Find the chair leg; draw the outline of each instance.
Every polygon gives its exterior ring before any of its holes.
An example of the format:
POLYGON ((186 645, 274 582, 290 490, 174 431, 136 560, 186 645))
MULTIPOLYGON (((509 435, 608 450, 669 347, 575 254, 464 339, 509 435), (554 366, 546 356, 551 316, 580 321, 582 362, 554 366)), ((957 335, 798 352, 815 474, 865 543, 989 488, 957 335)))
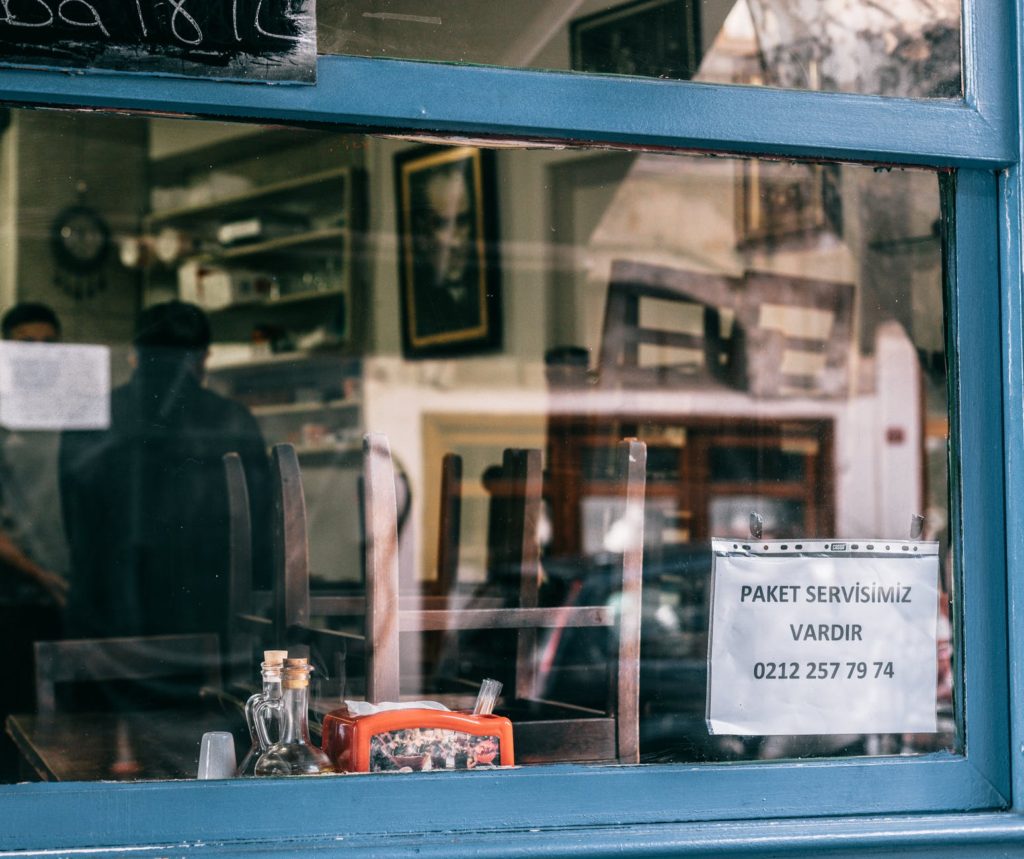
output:
MULTIPOLYGON (((510 509, 511 515, 509 569, 519 577, 519 607, 524 608, 536 608, 538 604, 540 557, 538 530, 541 508, 542 476, 540 450, 506 450, 504 464, 505 477, 512 485, 510 509)), ((520 628, 517 639, 515 694, 519 700, 538 697, 537 682, 538 630, 534 628, 520 628)))

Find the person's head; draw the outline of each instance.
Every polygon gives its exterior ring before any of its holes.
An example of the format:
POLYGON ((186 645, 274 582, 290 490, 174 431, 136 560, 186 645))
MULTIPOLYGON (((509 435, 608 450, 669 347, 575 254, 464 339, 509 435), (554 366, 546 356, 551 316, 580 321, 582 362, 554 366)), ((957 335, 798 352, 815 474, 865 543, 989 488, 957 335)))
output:
POLYGON ((32 302, 24 302, 15 305, 5 313, 0 321, 0 332, 4 340, 27 342, 44 342, 48 343, 59 342, 61 335, 61 326, 56 314, 48 305, 32 302))
POLYGON ((211 329, 205 313, 198 306, 174 300, 147 307, 141 312, 136 323, 133 341, 140 367, 163 367, 184 365, 197 374, 201 372, 211 340, 211 329))
POLYGON ((462 165, 458 164, 449 169, 438 172, 426 179, 422 189, 418 215, 420 240, 423 244, 423 254, 429 258, 436 286, 460 286, 471 258, 473 230, 470 191, 466 174, 462 165))

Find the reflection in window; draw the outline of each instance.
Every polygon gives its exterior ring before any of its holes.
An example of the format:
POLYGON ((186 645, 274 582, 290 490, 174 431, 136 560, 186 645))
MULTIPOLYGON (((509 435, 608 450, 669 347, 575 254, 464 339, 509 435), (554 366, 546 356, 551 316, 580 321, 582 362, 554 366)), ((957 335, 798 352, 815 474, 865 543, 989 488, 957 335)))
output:
MULTIPOLYGON (((260 666, 264 651, 281 649, 314 665, 307 692, 287 695, 289 707, 308 693, 312 741, 325 729, 336 767, 355 768, 359 750, 337 746, 342 701, 429 699, 466 711, 484 677, 504 684, 494 712, 511 721, 517 763, 744 760, 959 749, 952 715, 948 605, 953 594, 949 545, 948 424, 939 178, 932 172, 597 151, 476 151, 338 134, 74 114, 18 112, 3 141, 17 193, 6 216, 13 227, 12 264, 0 271, 0 293, 51 307, 61 323, 49 339, 109 348, 110 424, 77 429, 6 427, 3 437, 2 633, 19 667, 5 700, 5 780, 195 777, 200 735, 231 730, 239 762, 252 743, 240 705, 264 683, 305 682, 304 666, 260 666), (942 551, 938 734, 710 737, 705 718, 711 537, 745 538, 757 513, 766 539, 906 537, 915 513, 942 551), (66 291, 75 271, 54 254, 52 226, 72 203, 106 226, 112 251, 89 273, 94 289, 66 291), (638 660, 625 632, 639 618, 638 660), (183 300, 193 309, 166 317, 168 302, 183 300)), ((509 749, 504 728, 453 738, 450 714, 414 728, 384 728, 366 759, 412 770, 491 766, 509 749)))
POLYGON ((852 3, 841 0, 587 0, 525 0, 505 9, 486 3, 415 2, 396 0, 385 8, 365 2, 337 4, 318 10, 318 36, 320 53, 350 54, 660 78, 910 97, 958 97, 961 93, 960 4, 954 0, 900 0, 890 4, 852 3))

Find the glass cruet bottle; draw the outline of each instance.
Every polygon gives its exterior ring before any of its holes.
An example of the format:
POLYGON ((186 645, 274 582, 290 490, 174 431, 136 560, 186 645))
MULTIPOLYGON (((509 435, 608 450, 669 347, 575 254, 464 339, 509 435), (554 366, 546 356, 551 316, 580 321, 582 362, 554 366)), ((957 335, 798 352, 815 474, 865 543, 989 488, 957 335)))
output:
MULTIPOLYGON (((278 741, 268 746, 256 763, 255 774, 259 776, 278 775, 301 775, 329 773, 335 771, 328 756, 310 741, 308 725, 308 695, 309 679, 312 669, 306 658, 285 659, 282 678, 282 732, 278 741)), ((261 741, 266 739, 266 720, 261 717, 261 712, 271 706, 266 701, 258 703, 255 724, 261 741)))
POLYGON ((269 747, 271 739, 276 740, 281 737, 283 718, 281 707, 282 690, 281 685, 281 674, 284 661, 287 656, 287 651, 269 650, 264 652, 264 660, 261 665, 262 677, 262 691, 254 694, 246 702, 244 711, 251 738, 251 746, 238 767, 237 776, 254 776, 256 763, 260 755, 269 747), (266 732, 268 743, 262 744, 256 727, 257 709, 262 701, 273 702, 273 706, 265 708, 259 715, 276 723, 275 730, 266 732))

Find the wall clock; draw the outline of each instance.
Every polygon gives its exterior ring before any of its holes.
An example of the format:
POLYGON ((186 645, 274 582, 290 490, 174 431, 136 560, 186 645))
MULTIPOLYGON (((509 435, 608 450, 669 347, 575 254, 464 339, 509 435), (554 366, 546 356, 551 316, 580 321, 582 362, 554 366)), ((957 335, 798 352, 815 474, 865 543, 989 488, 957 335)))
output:
POLYGON ((103 268, 111 249, 111 233, 105 221, 93 208, 77 204, 59 212, 51 226, 51 246, 57 268, 56 275, 56 286, 79 300, 93 296, 105 286, 103 268))

